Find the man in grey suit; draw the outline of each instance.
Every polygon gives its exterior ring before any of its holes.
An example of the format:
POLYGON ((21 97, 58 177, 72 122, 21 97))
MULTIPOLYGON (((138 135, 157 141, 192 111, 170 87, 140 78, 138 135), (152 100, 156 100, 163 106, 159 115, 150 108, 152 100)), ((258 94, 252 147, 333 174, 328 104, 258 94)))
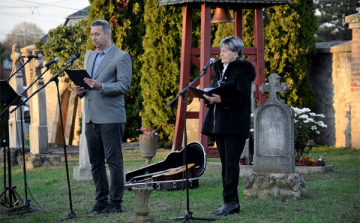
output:
POLYGON ((124 180, 123 159, 121 146, 123 133, 126 120, 125 105, 124 95, 129 92, 131 83, 132 67, 132 61, 129 54, 117 48, 111 41, 111 28, 108 22, 104 20, 97 20, 92 23, 91 30, 92 41, 98 50, 90 53, 87 60, 86 69, 92 79, 86 78, 84 80, 93 90, 85 90, 83 87, 75 86, 74 90, 80 97, 84 97, 85 129, 93 179, 96 188, 95 205, 89 210, 92 212, 105 213, 122 212, 121 206, 124 189, 124 180), (106 170, 105 159, 110 169, 110 190, 106 170))

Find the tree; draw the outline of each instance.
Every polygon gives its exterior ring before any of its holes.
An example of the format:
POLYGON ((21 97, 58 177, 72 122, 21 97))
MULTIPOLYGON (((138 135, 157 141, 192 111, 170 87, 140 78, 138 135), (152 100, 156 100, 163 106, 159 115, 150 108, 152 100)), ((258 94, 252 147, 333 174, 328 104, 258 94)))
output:
POLYGON ((360 8, 360 2, 357 0, 336 0, 338 1, 330 0, 316 0, 315 2, 316 14, 318 18, 319 24, 319 28, 316 34, 316 41, 319 42, 335 41, 340 40, 351 40, 352 36, 351 37, 352 33, 347 24, 345 24, 345 17, 359 12, 360 8))
MULTIPOLYGON (((142 109, 142 101, 140 83, 142 62, 140 58, 143 53, 142 39, 145 34, 144 17, 143 18, 145 1, 143 0, 90 0, 90 6, 88 10, 89 14, 88 19, 88 28, 87 33, 90 33, 90 27, 92 22, 97 19, 102 19, 108 21, 112 28, 112 40, 117 47, 127 52, 131 55, 133 64, 132 81, 130 92, 125 96, 126 114, 127 120, 124 133, 124 139, 129 138, 133 138, 139 135, 138 129, 141 127, 141 118, 139 115, 142 109)), ((94 49, 91 38, 89 38, 87 42, 87 49, 94 49)))
POLYGON ((39 49, 43 55, 45 61, 49 62, 56 57, 60 57, 60 62, 53 64, 50 68, 51 73, 54 75, 59 72, 62 65, 63 64, 76 53, 78 53, 81 55, 79 59, 75 60, 73 67, 80 69, 84 69, 84 57, 86 50, 86 43, 88 35, 85 31, 87 28, 87 19, 82 19, 80 22, 72 26, 68 26, 60 25, 56 28, 50 30, 48 34, 49 38, 45 44, 40 40, 35 42, 37 49, 39 49))
MULTIPOLYGON (((243 40, 242 38, 245 47, 251 47, 254 45, 253 28, 253 9, 243 9, 243 40)), ((223 23, 213 24, 212 27, 214 27, 215 35, 215 37, 212 44, 213 47, 218 47, 221 40, 229 36, 233 36, 234 34, 234 23, 228 22, 230 23, 223 23)), ((234 13, 232 13, 233 18, 234 17, 234 13)))
POLYGON ((44 33, 36 24, 27 22, 23 22, 16 25, 9 34, 7 34, 5 39, 3 43, 6 48, 6 49, 11 51, 11 47, 13 44, 17 44, 20 48, 33 44, 34 41, 40 38, 45 35, 44 33))
POLYGON ((179 91, 179 83, 181 48, 182 12, 182 7, 156 7, 157 0, 147 0, 145 8, 144 22, 146 26, 146 33, 143 40, 144 52, 142 57, 143 67, 141 71, 141 83, 143 102, 144 107, 143 120, 144 126, 148 128, 157 128, 161 139, 172 141, 174 132, 177 106, 177 103, 174 103, 164 111, 163 108, 176 96, 179 91))
POLYGON ((281 76, 283 81, 289 86, 290 90, 286 95, 287 104, 296 107, 307 107, 311 109, 315 106, 315 100, 313 91, 309 82, 309 77, 308 68, 311 61, 311 56, 316 53, 314 35, 317 29, 317 22, 312 4, 312 0, 292 0, 293 4, 270 7, 265 9, 264 27, 266 74, 277 73, 281 76))

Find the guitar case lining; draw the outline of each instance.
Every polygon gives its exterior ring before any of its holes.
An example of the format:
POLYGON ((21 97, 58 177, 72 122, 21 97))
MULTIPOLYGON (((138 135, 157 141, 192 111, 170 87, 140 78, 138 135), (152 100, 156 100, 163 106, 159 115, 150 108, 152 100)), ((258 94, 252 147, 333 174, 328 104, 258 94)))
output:
MULTIPOLYGON (((173 180, 155 181, 151 180, 143 182, 131 182, 132 179, 136 177, 154 174, 158 172, 164 171, 168 169, 175 168, 185 165, 184 160, 184 148, 179 151, 174 151, 168 154, 164 160, 133 171, 131 171, 125 174, 125 181, 127 182, 125 185, 125 189, 131 190, 132 187, 145 185, 150 186, 157 190, 178 190, 186 188, 186 179, 171 179, 173 180)), ((189 178, 188 184, 188 188, 197 188, 199 185, 198 178, 204 173, 206 166, 206 154, 204 149, 202 145, 198 142, 192 142, 187 145, 188 164, 195 163, 195 176, 189 178)))

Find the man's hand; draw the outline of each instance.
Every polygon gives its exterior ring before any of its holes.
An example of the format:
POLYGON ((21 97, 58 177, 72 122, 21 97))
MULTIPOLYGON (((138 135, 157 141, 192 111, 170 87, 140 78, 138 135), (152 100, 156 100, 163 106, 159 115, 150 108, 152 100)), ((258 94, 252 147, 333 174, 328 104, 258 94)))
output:
POLYGON ((85 91, 84 87, 82 87, 75 85, 74 90, 76 93, 76 94, 80 95, 85 92, 85 91))
POLYGON ((90 88, 94 89, 95 90, 102 90, 102 84, 99 82, 95 80, 88 78, 84 78, 84 82, 90 86, 90 88))
POLYGON ((205 94, 203 96, 211 103, 221 103, 221 99, 220 95, 214 94, 213 94, 210 96, 209 96, 205 94))

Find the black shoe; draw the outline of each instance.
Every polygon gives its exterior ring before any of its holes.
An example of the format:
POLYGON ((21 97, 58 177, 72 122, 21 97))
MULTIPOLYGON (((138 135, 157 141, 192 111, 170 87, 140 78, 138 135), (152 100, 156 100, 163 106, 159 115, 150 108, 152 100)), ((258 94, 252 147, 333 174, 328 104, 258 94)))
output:
POLYGON ((224 204, 220 211, 214 215, 219 216, 227 216, 229 214, 235 213, 239 213, 240 211, 240 205, 238 204, 224 204))
POLYGON ((216 214, 220 212, 225 205, 224 203, 222 206, 222 207, 216 210, 211 211, 211 213, 216 214))
POLYGON ((107 206, 107 205, 106 203, 102 203, 96 202, 96 204, 87 212, 99 212, 104 210, 107 206))
POLYGON ((100 213, 99 211, 99 214, 117 213, 121 213, 122 212, 121 205, 116 205, 110 202, 106 207, 107 208, 103 209, 100 213))

